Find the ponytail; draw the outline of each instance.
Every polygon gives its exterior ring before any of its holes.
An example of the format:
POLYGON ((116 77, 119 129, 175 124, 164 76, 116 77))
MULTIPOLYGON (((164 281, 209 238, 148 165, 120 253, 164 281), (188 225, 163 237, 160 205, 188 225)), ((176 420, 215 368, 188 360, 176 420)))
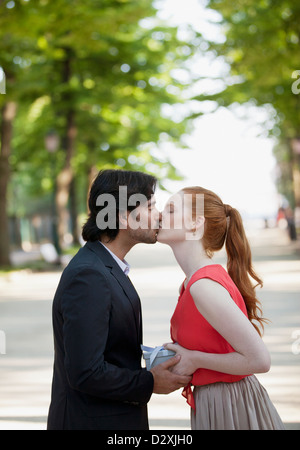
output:
POLYGON ((267 321, 262 316, 262 310, 260 304, 255 294, 255 288, 258 286, 263 287, 263 282, 262 281, 255 272, 252 266, 252 259, 251 250, 245 232, 241 216, 237 210, 228 205, 224 205, 225 209, 225 214, 227 218, 227 230, 225 242, 225 246, 227 254, 227 271, 239 290, 245 302, 249 319, 260 335, 261 335, 260 327, 263 331, 263 323, 267 321), (258 283, 254 287, 250 280, 249 276, 258 283), (254 323, 254 320, 258 322, 259 326, 254 323))
POLYGON ((193 215, 196 216, 197 212, 197 194, 204 194, 204 215, 205 219, 204 232, 202 243, 207 255, 211 258, 215 251, 220 251, 225 244, 227 255, 227 269, 228 273, 240 292, 244 300, 247 309, 248 317, 252 324, 261 336, 263 329, 263 322, 268 321, 262 317, 262 311, 259 300, 256 298, 255 287, 264 285, 253 269, 251 250, 246 236, 241 216, 238 211, 229 205, 223 204, 222 200, 212 191, 197 186, 197 187, 183 188, 183 192, 192 194, 193 201, 192 203, 193 215), (257 282, 256 286, 253 286, 250 277, 257 282), (253 322, 258 322, 258 325, 253 322))

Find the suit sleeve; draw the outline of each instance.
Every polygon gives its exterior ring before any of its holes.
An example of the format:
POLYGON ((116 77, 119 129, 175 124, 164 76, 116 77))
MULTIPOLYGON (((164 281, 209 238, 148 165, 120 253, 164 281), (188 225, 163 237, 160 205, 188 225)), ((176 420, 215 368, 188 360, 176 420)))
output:
POLYGON ((63 328, 65 359, 65 364, 68 380, 72 388, 93 396, 105 399, 143 404, 148 403, 153 391, 153 375, 145 369, 133 370, 118 367, 105 361, 104 355, 108 333, 111 303, 111 296, 108 283, 104 275, 97 271, 93 271, 89 268, 76 273, 72 280, 62 294, 61 301, 61 312, 63 320, 63 328))

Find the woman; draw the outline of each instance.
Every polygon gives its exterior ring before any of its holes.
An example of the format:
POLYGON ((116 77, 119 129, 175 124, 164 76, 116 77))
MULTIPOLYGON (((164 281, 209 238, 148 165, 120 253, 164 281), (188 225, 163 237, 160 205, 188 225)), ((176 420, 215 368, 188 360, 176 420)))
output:
POLYGON ((181 355, 181 359, 174 369, 178 374, 193 375, 191 384, 195 386, 193 392, 190 384, 185 388, 183 394, 191 407, 191 429, 284 429, 282 422, 267 393, 253 374, 267 372, 270 367, 270 356, 261 338, 261 330, 265 320, 261 315, 261 311, 250 277, 262 286, 262 282, 252 268, 251 253, 240 215, 236 209, 222 203, 221 199, 214 193, 201 187, 191 187, 183 189, 169 200, 162 214, 161 229, 158 236, 158 241, 169 245, 186 276, 185 280, 180 289, 179 300, 171 321, 171 338, 175 344, 166 344, 165 347, 181 355), (221 250, 225 242, 227 253, 227 272, 221 265, 215 264, 212 258, 215 251, 221 250))

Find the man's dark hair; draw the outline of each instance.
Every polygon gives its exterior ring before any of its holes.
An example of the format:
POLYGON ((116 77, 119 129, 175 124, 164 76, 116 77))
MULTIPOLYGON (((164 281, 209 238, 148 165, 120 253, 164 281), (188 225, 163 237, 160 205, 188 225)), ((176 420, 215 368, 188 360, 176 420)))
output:
POLYGON ((88 203, 89 209, 89 215, 87 221, 84 225, 82 231, 82 236, 85 241, 94 241, 99 240, 102 235, 106 236, 111 240, 115 239, 119 231, 119 208, 120 204, 119 191, 120 186, 127 186, 127 198, 125 199, 128 211, 135 209, 138 205, 132 206, 128 206, 128 200, 131 195, 136 194, 143 194, 149 201, 154 193, 157 181, 154 176, 141 172, 136 171, 116 170, 103 170, 99 172, 92 185, 90 190, 88 203), (96 204, 97 198, 102 194, 110 194, 115 198, 116 210, 116 227, 112 228, 107 228, 103 230, 98 227, 96 222, 97 214, 106 206, 97 206, 96 204))

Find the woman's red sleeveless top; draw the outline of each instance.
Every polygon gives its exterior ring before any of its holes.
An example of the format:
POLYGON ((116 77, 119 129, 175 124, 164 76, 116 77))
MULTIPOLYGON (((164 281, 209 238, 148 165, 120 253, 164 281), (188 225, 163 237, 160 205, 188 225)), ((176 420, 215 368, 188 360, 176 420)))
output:
MULTIPOLYGON (((177 305, 171 320, 171 336, 172 340, 185 348, 192 350, 196 350, 208 353, 215 353, 222 354, 236 351, 232 347, 209 323, 200 313, 195 304, 189 290, 191 285, 195 282, 203 278, 208 278, 221 284, 229 293, 233 300, 246 316, 248 316, 244 300, 235 284, 226 271, 221 265, 216 264, 206 266, 195 272, 189 281, 186 287, 182 286, 177 305)), ((195 386, 204 385, 220 382, 236 382, 246 377, 248 375, 233 375, 206 369, 198 369, 193 375, 191 384, 195 386)), ((195 409, 193 397, 190 385, 184 389, 183 394, 187 399, 188 403, 195 409)))

